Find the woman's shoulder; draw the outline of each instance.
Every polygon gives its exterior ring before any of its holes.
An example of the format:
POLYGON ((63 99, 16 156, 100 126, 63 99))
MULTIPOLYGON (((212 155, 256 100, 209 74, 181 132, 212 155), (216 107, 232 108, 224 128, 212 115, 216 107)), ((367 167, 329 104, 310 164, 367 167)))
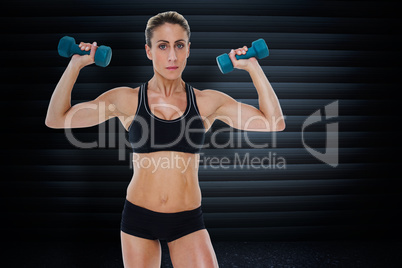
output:
POLYGON ((141 86, 135 87, 124 86, 120 86, 111 89, 106 93, 108 94, 114 99, 124 103, 124 102, 128 100, 136 99, 138 98, 138 94, 140 87, 141 86))
POLYGON ((140 86, 136 87, 124 86, 120 86, 111 89, 105 93, 110 97, 107 98, 111 101, 110 102, 117 106, 116 108, 121 112, 124 114, 130 114, 134 111, 135 111, 138 104, 138 95, 140 87, 140 86))
POLYGON ((122 86, 118 86, 120 87, 116 87, 110 90, 117 94, 129 94, 138 93, 140 86, 136 87, 122 86))
POLYGON ((232 99, 230 96, 225 93, 218 90, 212 89, 204 89, 202 90, 194 89, 194 93, 196 97, 196 99, 197 105, 202 115, 210 115, 214 113, 221 105, 230 99, 232 99))
POLYGON ((227 94, 218 90, 212 89, 203 89, 201 90, 194 88, 194 92, 196 96, 196 98, 200 98, 211 101, 218 100, 221 98, 224 98, 228 96, 227 94))

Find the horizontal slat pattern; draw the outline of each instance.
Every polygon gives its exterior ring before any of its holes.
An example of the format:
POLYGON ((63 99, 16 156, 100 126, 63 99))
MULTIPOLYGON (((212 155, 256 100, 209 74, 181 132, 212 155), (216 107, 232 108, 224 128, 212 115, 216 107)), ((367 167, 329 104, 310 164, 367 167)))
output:
POLYGON ((104 0, 88 0, 79 4, 79 8, 77 8, 77 3, 66 0, 62 0, 55 2, 44 0, 40 0, 33 2, 22 0, 17 0, 6 4, 8 8, 4 12, 4 16, 24 16, 28 17, 43 16, 97 16, 122 16, 127 15, 132 16, 151 15, 168 10, 175 10, 184 14, 193 15, 241 15, 264 16, 298 16, 347 17, 368 17, 372 18, 381 17, 398 17, 399 13, 397 11, 398 3, 393 1, 340 1, 328 0, 324 1, 306 0, 274 0, 269 2, 258 0, 249 0, 246 4, 241 1, 227 1, 223 0, 219 1, 210 0, 194 2, 184 2, 180 0, 169 1, 167 4, 165 1, 157 0, 149 1, 139 4, 130 0, 120 0, 114 3, 104 0))
MULTIPOLYGON (((199 174, 206 225, 213 239, 264 240, 324 239, 384 237, 398 233, 400 221, 394 217, 401 212, 398 203, 400 192, 396 170, 399 159, 396 148, 398 135, 396 129, 398 100, 394 95, 398 88, 400 48, 397 42, 400 21, 398 3, 391 1, 314 1, 310 0, 262 1, 204 1, 198 2, 168 1, 147 1, 140 4, 134 1, 86 1, 78 3, 70 1, 37 1, 15 0, 6 4, 0 19, 2 60, 0 75, 3 96, 0 100, 3 122, 1 126, 3 141, 0 152, 3 157, 2 167, 9 172, 2 176, 3 186, 0 190, 7 227, 22 236, 47 237, 112 237, 117 234, 126 188, 135 169, 130 164, 130 150, 127 145, 118 144, 128 137, 118 120, 114 119, 95 127, 71 130, 79 141, 101 143, 91 149, 76 148, 63 130, 48 129, 44 124, 49 99, 69 59, 58 57, 56 49, 59 39, 65 35, 73 36, 77 41, 96 42, 113 47, 113 58, 108 68, 90 66, 82 70, 72 93, 72 104, 92 99, 109 89, 119 86, 136 87, 153 76, 152 64, 144 54, 144 31, 147 18, 161 11, 176 10, 185 15, 191 25, 191 55, 182 79, 201 90, 210 88, 222 91, 243 103, 258 107, 258 96, 247 72, 237 70, 223 76, 216 65, 215 57, 234 48, 246 45, 259 38, 266 39, 271 55, 259 61, 277 94, 286 117, 287 129, 279 133, 247 132, 229 128, 221 121, 215 122, 206 138, 206 143, 226 144, 232 138, 240 143, 221 148, 214 146, 203 149, 199 174), (339 139, 339 165, 334 168, 318 160, 305 149, 307 145, 324 154, 327 140, 339 139), (311 114, 338 100, 339 116, 303 129, 303 125, 311 114), (240 161, 247 157, 267 160, 267 167, 248 165, 242 166, 240 161), (339 132, 326 133, 326 123, 338 123, 339 132), (224 166, 213 166, 212 159, 228 159, 224 166), (269 144, 262 149, 254 149, 245 139, 257 145, 269 144), (282 158, 286 165, 277 165, 282 158)), ((328 153, 336 154, 336 148, 328 148, 328 153)))
MULTIPOLYGON (((357 33, 361 34, 370 33, 391 34, 395 32, 393 27, 382 28, 386 25, 392 25, 398 21, 396 18, 363 18, 341 17, 322 17, 288 16, 261 16, 256 25, 254 16, 236 15, 189 15, 185 17, 189 21, 192 32, 214 32, 218 31, 231 32, 235 31, 246 32, 266 32, 293 33, 297 32, 320 33, 357 33), (369 23, 372 27, 366 27, 369 23)), ((27 17, 1 18, 0 22, 6 22, 12 24, 14 28, 6 28, 5 32, 14 34, 19 33, 36 32, 40 34, 46 33, 47 34, 64 32, 85 33, 89 31, 93 33, 124 32, 141 32, 145 30, 144 22, 148 20, 150 16, 137 15, 139 16, 91 16, 27 17), (61 26, 57 28, 49 27, 48 23, 50 18, 54 24, 61 26), (29 30, 24 26, 30 25, 29 30), (11 29, 17 29, 12 32, 11 29)))

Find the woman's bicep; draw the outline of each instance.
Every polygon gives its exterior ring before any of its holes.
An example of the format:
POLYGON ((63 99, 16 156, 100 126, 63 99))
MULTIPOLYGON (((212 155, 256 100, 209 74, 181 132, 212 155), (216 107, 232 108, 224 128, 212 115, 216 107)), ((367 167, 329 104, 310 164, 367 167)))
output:
POLYGON ((64 117, 64 124, 63 128, 80 128, 93 126, 101 123, 106 120, 105 116, 102 116, 102 105, 94 100, 89 102, 79 103, 71 107, 66 113, 64 117))
POLYGON ((235 99, 228 95, 220 92, 220 105, 217 109, 215 113, 215 119, 218 119, 224 122, 230 126, 237 129, 249 131, 269 131, 269 124, 263 113, 258 109, 254 106, 236 101, 235 99))
POLYGON ((91 101, 79 103, 74 105, 65 113, 64 118, 64 124, 61 128, 81 128, 94 126, 99 124, 111 118, 115 117, 114 111, 116 110, 113 102, 114 96, 114 92, 111 90, 104 93, 95 99, 91 101))

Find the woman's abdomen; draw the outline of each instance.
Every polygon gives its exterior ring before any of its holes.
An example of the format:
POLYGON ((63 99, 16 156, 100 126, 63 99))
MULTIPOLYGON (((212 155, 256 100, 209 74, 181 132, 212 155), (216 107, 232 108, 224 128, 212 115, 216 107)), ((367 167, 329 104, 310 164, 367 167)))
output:
POLYGON ((195 209, 201 205, 201 193, 198 180, 198 155, 176 152, 158 152, 133 156, 134 175, 127 189, 127 200, 137 205, 154 211, 168 213, 195 209))

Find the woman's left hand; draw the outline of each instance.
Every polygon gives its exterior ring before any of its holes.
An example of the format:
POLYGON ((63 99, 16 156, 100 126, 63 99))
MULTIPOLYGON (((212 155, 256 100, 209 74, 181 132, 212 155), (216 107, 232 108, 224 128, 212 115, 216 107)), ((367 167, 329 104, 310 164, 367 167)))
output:
POLYGON ((248 50, 247 46, 244 46, 244 47, 233 50, 233 48, 229 54, 229 56, 232 62, 234 68, 241 69, 248 71, 249 67, 252 65, 258 64, 258 62, 256 58, 254 57, 248 58, 250 59, 243 59, 237 60, 235 56, 238 55, 245 55, 248 50))

